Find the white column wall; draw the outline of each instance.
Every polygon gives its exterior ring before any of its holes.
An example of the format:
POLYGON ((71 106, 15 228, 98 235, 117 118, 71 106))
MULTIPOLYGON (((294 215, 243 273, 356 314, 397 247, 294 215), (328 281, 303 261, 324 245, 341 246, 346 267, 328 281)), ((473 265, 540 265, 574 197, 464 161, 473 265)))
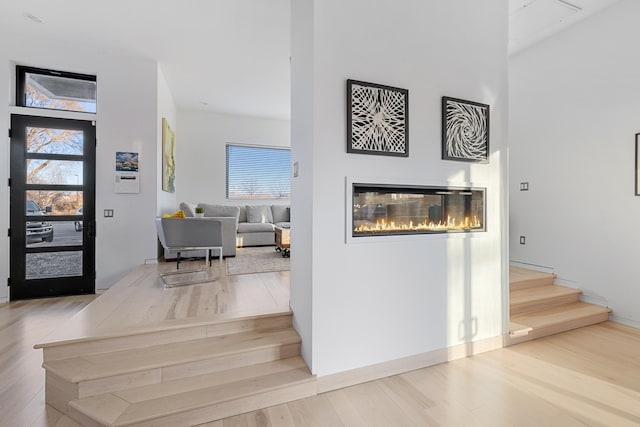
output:
POLYGON ((640 15, 640 3, 633 0, 622 0, 604 11, 535 46, 510 58, 511 216, 510 260, 552 268, 560 283, 583 290, 585 300, 611 307, 613 319, 639 327, 640 265, 637 260, 640 229, 637 224, 640 217, 640 196, 634 196, 635 145, 634 134, 640 131, 640 53, 637 48, 640 32, 637 19, 640 15), (519 192, 519 182, 529 182, 529 192, 519 192), (526 236, 526 245, 519 245, 519 236, 526 236))
POLYGON ((313 228, 314 186, 315 167, 314 162, 314 98, 315 90, 314 57, 315 53, 314 38, 315 27, 314 18, 314 0, 296 0, 291 2, 291 119, 292 163, 298 167, 298 174, 292 178, 292 190, 291 221, 293 225, 293 232, 291 236, 291 245, 295 253, 291 263, 290 305, 294 314, 293 321, 294 326, 302 338, 301 353, 308 366, 312 367, 313 363, 312 349, 314 344, 312 331, 314 310, 312 305, 313 299, 312 279, 314 267, 313 245, 315 229, 313 228))
MULTIPOLYGON (((26 65, 98 75, 96 196, 97 233, 96 254, 97 288, 108 288, 134 267, 156 257, 156 238, 152 219, 156 215, 157 181, 156 147, 157 141, 157 73, 156 62, 122 57, 109 52, 98 52, 80 45, 23 37, 17 43, 13 35, 0 32, 0 126, 4 135, 9 126, 9 106, 15 105, 13 76, 16 63, 26 65), (140 194, 114 194, 115 151, 136 151, 140 153, 140 194), (103 218, 102 213, 106 208, 114 210, 114 218, 103 218)), ((7 278, 9 273, 8 237, 2 232, 0 239, 0 302, 8 298, 7 278)), ((8 186, 0 185, 0 199, 6 202, 0 210, 0 229, 9 228, 8 186)), ((9 144, 6 138, 0 168, 0 182, 7 182, 9 174, 8 160, 9 144)))
POLYGON ((301 163, 300 178, 296 181, 292 212, 305 212, 306 232, 296 220, 294 231, 310 239, 300 251, 298 245, 292 258, 292 306, 303 327, 298 329, 312 355, 304 354, 316 375, 325 375, 501 335, 504 330, 507 247, 506 183, 507 135, 507 2, 503 0, 485 1, 424 2, 419 0, 377 1, 374 8, 367 0, 310 0, 293 7, 292 109, 293 149, 301 163), (450 185, 469 185, 487 188, 487 233, 412 236, 368 243, 345 243, 345 222, 350 203, 345 200, 345 181, 348 176, 399 184, 450 185), (409 158, 346 154, 346 81, 350 78, 409 89, 409 158), (441 160, 441 97, 446 95, 491 104, 491 143, 489 164, 473 164, 441 160))

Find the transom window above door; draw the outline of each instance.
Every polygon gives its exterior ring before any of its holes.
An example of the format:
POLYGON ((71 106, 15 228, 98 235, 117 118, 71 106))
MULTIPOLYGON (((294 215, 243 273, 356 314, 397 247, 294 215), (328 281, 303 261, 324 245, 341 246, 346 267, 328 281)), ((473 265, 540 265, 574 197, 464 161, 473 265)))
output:
POLYGON ((22 66, 16 66, 16 105, 25 107, 94 113, 98 112, 96 96, 97 88, 96 76, 22 66))

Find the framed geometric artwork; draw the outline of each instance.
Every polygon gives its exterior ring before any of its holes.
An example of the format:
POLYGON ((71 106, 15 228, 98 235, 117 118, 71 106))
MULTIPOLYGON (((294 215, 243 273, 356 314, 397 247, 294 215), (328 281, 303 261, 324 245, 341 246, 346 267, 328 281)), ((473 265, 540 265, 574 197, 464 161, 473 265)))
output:
POLYGON ((472 162, 487 162, 489 149, 489 105, 448 97, 442 97, 442 159, 472 162))
POLYGON ((635 136, 635 195, 640 197, 640 133, 636 133, 635 136))
POLYGON ((347 152, 352 153, 407 157, 409 153, 408 123, 409 119, 408 110, 408 90, 377 84, 348 79, 347 84, 347 152))
POLYGON ((175 193, 175 133, 172 131, 166 118, 162 118, 162 190, 171 193, 175 193))

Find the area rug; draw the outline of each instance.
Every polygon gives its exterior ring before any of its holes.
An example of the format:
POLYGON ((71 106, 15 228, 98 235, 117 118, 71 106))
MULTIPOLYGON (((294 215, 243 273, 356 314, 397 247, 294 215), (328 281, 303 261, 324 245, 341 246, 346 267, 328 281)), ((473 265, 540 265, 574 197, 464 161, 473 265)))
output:
POLYGON ((274 246, 266 246, 262 247, 256 247, 238 248, 235 257, 226 258, 227 275, 233 275, 246 274, 277 271, 285 271, 290 269, 290 259, 282 257, 281 253, 277 252, 274 246))

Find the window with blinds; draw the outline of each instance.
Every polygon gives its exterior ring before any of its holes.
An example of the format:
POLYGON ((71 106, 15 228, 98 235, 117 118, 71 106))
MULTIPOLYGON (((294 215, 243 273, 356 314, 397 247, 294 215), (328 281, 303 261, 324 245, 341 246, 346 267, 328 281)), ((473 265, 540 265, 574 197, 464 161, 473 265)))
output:
POLYGON ((289 199, 291 190, 291 156, 290 149, 284 148, 265 147, 231 144, 226 144, 226 199, 289 199))

